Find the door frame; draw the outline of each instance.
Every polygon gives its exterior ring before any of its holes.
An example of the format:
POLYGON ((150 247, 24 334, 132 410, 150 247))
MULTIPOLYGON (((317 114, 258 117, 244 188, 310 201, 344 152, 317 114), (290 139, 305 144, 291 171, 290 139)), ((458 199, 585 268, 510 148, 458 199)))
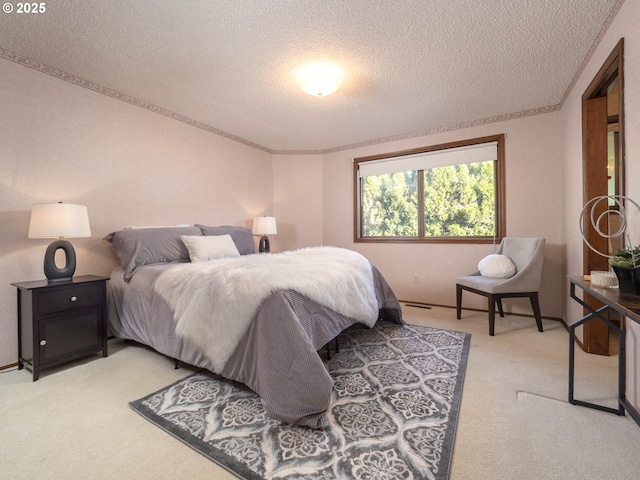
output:
MULTIPOLYGON (((587 101, 606 95, 606 89, 617 76, 618 82, 618 114, 619 132, 616 146, 616 150, 619 156, 616 160, 617 189, 620 194, 624 196, 625 180, 624 132, 624 73, 623 69, 624 53, 624 38, 621 38, 582 95, 582 140, 583 162, 582 168, 583 176, 583 206, 589 201, 589 167, 591 160, 588 146, 587 125, 587 101)), ((595 321, 584 323, 582 341, 577 341, 586 352, 603 355, 609 355, 609 334, 608 327, 604 321, 595 321)), ((590 274, 590 266, 602 264, 604 257, 600 256, 583 243, 583 274, 590 274)), ((585 295, 585 302, 598 309, 602 305, 591 296, 585 295)))

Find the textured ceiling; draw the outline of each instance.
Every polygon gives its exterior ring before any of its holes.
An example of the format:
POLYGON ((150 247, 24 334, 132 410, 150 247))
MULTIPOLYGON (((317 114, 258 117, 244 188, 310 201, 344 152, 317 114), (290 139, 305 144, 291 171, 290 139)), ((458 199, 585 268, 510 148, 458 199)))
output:
POLYGON ((271 152, 282 153, 328 151, 556 109, 623 0, 137 0, 49 0, 43 14, 0 13, 0 56, 7 58, 271 152), (306 95, 297 84, 296 69, 313 60, 331 61, 344 69, 343 85, 334 95, 319 98, 306 95))

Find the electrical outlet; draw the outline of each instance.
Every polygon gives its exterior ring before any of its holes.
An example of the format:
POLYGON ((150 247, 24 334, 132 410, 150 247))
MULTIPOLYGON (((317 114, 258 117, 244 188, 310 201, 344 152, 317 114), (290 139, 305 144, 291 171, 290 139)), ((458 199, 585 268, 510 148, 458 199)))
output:
POLYGON ((413 280, 416 284, 420 283, 420 278, 419 274, 414 274, 413 276, 413 280))

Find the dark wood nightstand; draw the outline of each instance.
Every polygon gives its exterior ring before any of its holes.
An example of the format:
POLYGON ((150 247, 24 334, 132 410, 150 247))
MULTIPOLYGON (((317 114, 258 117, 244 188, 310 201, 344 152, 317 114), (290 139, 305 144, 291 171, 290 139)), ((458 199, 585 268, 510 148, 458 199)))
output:
POLYGON ((39 380, 40 370, 102 351, 103 357, 107 357, 106 284, 108 278, 96 276, 77 276, 68 281, 52 282, 45 280, 11 283, 17 288, 18 312, 18 368, 22 369, 26 363, 32 367, 33 381, 39 380))

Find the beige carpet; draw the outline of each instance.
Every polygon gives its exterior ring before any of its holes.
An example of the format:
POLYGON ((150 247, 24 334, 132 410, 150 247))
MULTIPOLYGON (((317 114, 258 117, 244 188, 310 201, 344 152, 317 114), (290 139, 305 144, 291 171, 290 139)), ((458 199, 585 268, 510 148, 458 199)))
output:
MULTIPOLYGON (((636 479, 640 470, 640 428, 631 419, 567 404, 568 333, 560 323, 544 321, 545 333, 536 332, 534 319, 514 317, 496 320, 496 337, 489 337, 486 313, 463 311, 463 320, 457 322, 454 309, 402 307, 407 322, 472 333, 471 346, 450 476, 451 480, 482 479, 636 479)), ((37 478, 58 479, 231 479, 235 477, 148 422, 128 407, 128 402, 139 398, 191 373, 192 369, 173 370, 173 361, 143 348, 112 339, 109 358, 96 357, 43 372, 39 381, 33 383, 27 370, 0 373, 0 477, 17 480, 37 478)), ((601 357, 577 353, 576 398, 615 405, 617 357, 601 357)))

